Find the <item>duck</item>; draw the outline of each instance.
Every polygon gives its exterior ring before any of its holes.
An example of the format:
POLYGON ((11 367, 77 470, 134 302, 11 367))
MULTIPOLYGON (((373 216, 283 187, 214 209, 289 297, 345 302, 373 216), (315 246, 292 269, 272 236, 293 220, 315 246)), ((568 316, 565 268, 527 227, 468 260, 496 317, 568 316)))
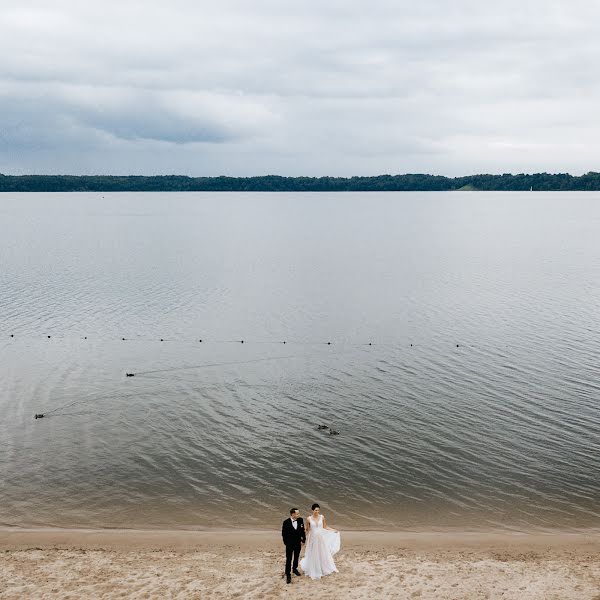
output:
POLYGON ((325 425, 318 425, 317 429, 320 430, 325 430, 329 429, 329 426, 325 425))
POLYGON ((329 431, 330 436, 331 435, 339 435, 339 432, 337 430, 331 429, 329 431))

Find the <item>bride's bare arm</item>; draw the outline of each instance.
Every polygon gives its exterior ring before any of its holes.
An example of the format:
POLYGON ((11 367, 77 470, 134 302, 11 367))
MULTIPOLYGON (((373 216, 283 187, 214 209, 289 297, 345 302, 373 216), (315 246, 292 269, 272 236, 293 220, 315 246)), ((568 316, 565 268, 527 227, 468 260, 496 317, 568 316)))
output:
POLYGON ((305 533, 308 534, 310 529, 310 522, 309 517, 306 518, 305 527, 305 533))
POLYGON ((324 529, 330 530, 331 531, 336 532, 338 531, 334 529, 327 526, 326 521, 324 515, 323 518, 323 525, 324 529))

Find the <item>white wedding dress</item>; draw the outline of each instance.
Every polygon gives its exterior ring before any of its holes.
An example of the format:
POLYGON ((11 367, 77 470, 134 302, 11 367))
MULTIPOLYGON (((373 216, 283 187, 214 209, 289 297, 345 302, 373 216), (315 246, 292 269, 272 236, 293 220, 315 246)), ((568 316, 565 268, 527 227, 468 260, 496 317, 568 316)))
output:
POLYGON ((310 527, 305 547, 305 553, 303 558, 300 562, 300 566, 305 574, 311 578, 317 580, 324 576, 338 571, 337 570, 333 557, 340 549, 340 533, 328 530, 323 527, 323 516, 319 515, 318 519, 315 520, 312 516, 308 517, 310 527))

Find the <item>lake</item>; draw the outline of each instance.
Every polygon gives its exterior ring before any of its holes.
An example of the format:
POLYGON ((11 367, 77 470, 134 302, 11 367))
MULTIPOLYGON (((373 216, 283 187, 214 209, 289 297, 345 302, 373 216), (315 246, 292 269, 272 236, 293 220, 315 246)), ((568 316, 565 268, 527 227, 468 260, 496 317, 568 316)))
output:
POLYGON ((535 530, 600 527, 600 195, 596 193, 445 193, 141 193, 1 194, 0 199, 0 522, 3 526, 118 527, 144 528, 277 527, 293 504, 305 513, 314 501, 337 527, 369 529, 488 529, 535 530))

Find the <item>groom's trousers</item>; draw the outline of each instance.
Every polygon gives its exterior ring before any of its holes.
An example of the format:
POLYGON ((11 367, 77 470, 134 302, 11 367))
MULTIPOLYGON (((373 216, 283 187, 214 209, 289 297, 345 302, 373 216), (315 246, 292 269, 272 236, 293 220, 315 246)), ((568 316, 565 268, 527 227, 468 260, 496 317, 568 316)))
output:
POLYGON ((286 545, 286 557, 285 572, 286 576, 291 575, 292 567, 295 571, 298 567, 299 557, 301 550, 301 543, 286 545))

